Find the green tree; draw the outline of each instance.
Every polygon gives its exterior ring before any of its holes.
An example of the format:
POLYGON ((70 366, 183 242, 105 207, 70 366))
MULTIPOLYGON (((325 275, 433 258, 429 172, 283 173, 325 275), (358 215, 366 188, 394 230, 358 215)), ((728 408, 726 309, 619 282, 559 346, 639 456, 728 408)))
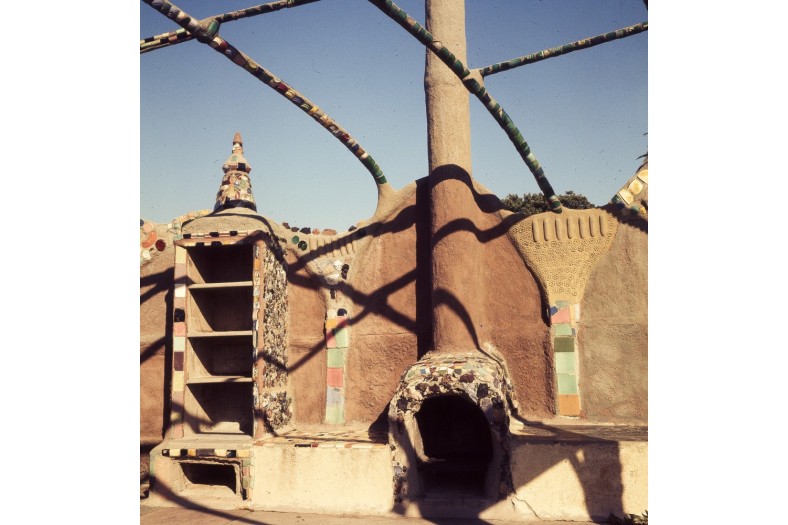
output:
MULTIPOLYGON (((521 197, 511 193, 501 200, 505 208, 511 211, 525 214, 526 217, 535 214, 550 211, 549 206, 542 193, 526 193, 521 197)), ((571 209, 588 209, 596 207, 584 195, 577 194, 570 190, 558 197, 562 205, 571 209)))

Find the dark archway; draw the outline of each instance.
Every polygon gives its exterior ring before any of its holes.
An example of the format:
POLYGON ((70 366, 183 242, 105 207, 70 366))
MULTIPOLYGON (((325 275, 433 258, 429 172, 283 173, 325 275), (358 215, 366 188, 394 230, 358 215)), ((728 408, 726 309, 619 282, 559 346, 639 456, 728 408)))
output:
POLYGON ((472 402, 461 396, 445 395, 426 399, 415 417, 423 445, 423 456, 417 460, 417 467, 425 496, 484 496, 487 473, 493 457, 493 447, 489 424, 482 411, 472 402))
POLYGON ((389 406, 389 441, 392 452, 395 504, 406 508, 410 503, 435 498, 452 506, 462 501, 490 502, 503 499, 512 493, 509 434, 511 384, 503 358, 490 353, 468 352, 460 354, 427 354, 405 372, 389 406))

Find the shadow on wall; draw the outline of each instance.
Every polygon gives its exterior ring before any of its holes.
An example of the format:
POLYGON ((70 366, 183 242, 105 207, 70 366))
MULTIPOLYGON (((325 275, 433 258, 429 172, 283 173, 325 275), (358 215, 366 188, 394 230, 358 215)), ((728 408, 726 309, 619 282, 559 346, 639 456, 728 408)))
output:
MULTIPOLYGON (((430 182, 426 178, 416 181, 419 206, 407 206, 384 222, 376 222, 364 227, 368 235, 379 236, 401 232, 416 226, 416 268, 368 293, 358 290, 346 282, 340 282, 336 288, 361 308, 348 322, 352 326, 371 314, 385 317, 403 329, 417 335, 420 358, 432 344, 430 331, 424 329, 434 307, 433 300, 447 306, 460 320, 480 351, 481 346, 471 314, 459 298, 449 290, 439 289, 431 294, 430 256, 432 245, 458 232, 469 232, 481 243, 487 243, 504 235, 525 217, 517 214, 507 216, 491 228, 481 229, 470 218, 451 219, 432 235, 425 229, 424 210, 430 207, 421 205, 429 196, 429 185, 452 178, 465 184, 470 190, 478 210, 489 215, 504 209, 497 196, 478 193, 469 174, 455 166, 447 166, 445 170, 436 170, 436 182, 430 182), (412 284, 417 288, 416 318, 412 318, 390 306, 386 298, 412 284)), ((594 444, 578 449, 583 453, 578 456, 576 448, 567 448, 564 454, 558 445, 550 456, 529 458, 529 466, 521 478, 516 478, 516 485, 525 486, 559 463, 569 462, 584 491, 588 514, 594 518, 605 518, 610 514, 623 515, 623 490, 620 461, 610 459, 619 457, 619 446, 616 441, 593 438, 561 428, 529 421, 515 415, 516 419, 531 427, 537 427, 576 442, 594 444), (604 472, 593 469, 594 465, 605 463, 604 472)), ((171 383, 172 355, 170 344, 172 337, 172 292, 165 274, 171 270, 141 278, 141 287, 153 286, 141 295, 141 304, 166 289, 167 320, 165 337, 155 341, 141 355, 141 365, 164 346, 166 358, 165 387, 171 383)), ((299 257, 297 263, 288 268, 288 283, 293 286, 314 288, 314 281, 297 273, 320 254, 310 252, 299 257)), ((292 373, 325 348, 322 341, 310 348, 302 358, 286 367, 292 373)), ((258 220, 273 238, 277 238, 270 223, 262 217, 237 214, 245 219, 258 220)), ((165 396, 163 436, 167 434, 171 407, 170 396, 165 396)), ((192 503, 170 492, 166 498, 183 506, 196 507, 192 503)), ((196 506, 213 515, 231 517, 226 513, 196 506)), ((372 426, 381 425, 386 409, 372 426)), ((324 249, 330 251, 340 246, 328 243, 324 249)), ((447 523, 441 518, 434 518, 432 523, 447 523)), ((614 209, 604 208, 620 220, 614 209)), ((644 220, 638 227, 648 231, 644 220)), ((237 522, 260 523, 237 518, 237 522)), ((509 495, 516 497, 517 486, 509 495)), ((234 215, 225 211, 223 217, 234 215)), ((189 423, 199 426, 199 420, 189 423)))

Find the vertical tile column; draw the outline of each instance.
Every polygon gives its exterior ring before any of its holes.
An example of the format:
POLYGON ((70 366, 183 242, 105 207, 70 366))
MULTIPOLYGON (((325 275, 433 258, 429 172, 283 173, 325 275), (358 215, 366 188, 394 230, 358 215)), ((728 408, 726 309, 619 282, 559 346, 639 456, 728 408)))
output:
POLYGON ((183 424, 184 420, 185 388, 185 373, 184 369, 186 340, 186 324, 185 320, 186 300, 186 267, 187 255, 185 247, 175 246, 175 253, 173 315, 173 361, 172 378, 170 430, 172 438, 179 438, 184 436, 183 424))
POLYGON ((564 416, 581 416, 581 409, 578 382, 578 354, 576 345, 580 314, 580 304, 562 300, 558 300, 550 307, 554 351, 558 391, 558 414, 564 416))
POLYGON ((345 384, 347 353, 349 345, 349 330, 347 309, 341 308, 337 310, 329 310, 325 323, 325 334, 327 358, 327 370, 326 383, 327 387, 325 424, 344 424, 345 384))

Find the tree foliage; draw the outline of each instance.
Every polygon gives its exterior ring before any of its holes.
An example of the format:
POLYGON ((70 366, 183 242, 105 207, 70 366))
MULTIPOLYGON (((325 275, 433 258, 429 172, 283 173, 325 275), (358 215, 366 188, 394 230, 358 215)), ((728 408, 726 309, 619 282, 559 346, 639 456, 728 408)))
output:
MULTIPOLYGON (((526 217, 535 214, 550 211, 549 205, 542 193, 526 193, 521 197, 514 194, 509 194, 504 198, 501 201, 505 208, 514 212, 523 213, 526 217)), ((562 205, 571 209, 588 209, 596 207, 584 195, 577 194, 570 190, 562 195, 557 195, 562 205)))

